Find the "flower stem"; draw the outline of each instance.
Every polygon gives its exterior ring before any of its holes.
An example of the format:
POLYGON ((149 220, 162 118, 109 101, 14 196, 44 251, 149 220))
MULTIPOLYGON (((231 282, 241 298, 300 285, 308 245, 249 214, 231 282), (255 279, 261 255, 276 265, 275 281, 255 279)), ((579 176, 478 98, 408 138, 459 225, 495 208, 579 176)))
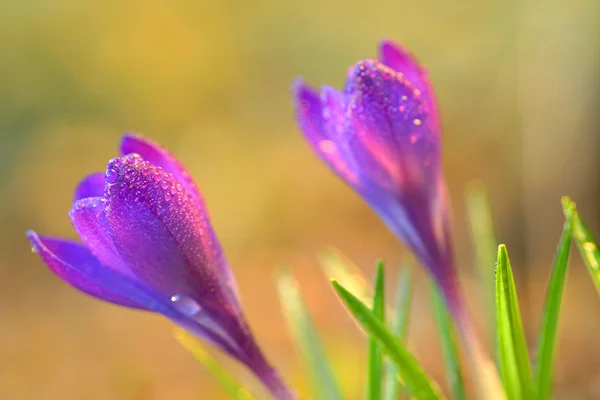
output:
POLYGON ((248 365, 252 370, 268 389, 276 400, 295 400, 296 397, 291 390, 285 383, 275 369, 271 366, 263 355, 259 352, 258 354, 248 365))

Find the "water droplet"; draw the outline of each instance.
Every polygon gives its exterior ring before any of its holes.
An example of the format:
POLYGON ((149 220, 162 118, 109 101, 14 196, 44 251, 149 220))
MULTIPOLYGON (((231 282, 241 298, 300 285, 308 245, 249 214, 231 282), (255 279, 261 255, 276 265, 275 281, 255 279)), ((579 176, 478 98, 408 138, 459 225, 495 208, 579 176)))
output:
POLYGON ((153 180, 156 182, 160 182, 162 178, 161 179, 161 175, 157 172, 156 172, 153 177, 153 180))
POLYGON ((198 314, 201 310, 200 305, 194 300, 184 295, 176 294, 171 297, 171 301, 175 307, 181 312, 187 315, 192 316, 198 314))
POLYGON ((420 119, 414 119, 413 121, 414 125, 419 126, 423 123, 422 122, 420 119))
POLYGON ((147 176, 148 175, 150 171, 149 170, 146 166, 144 166, 141 171, 141 172, 143 176, 147 176))
POLYGON ((116 182, 118 180, 119 174, 116 170, 111 168, 106 171, 105 178, 107 182, 107 183, 112 184, 116 182))
POLYGON ((171 200, 171 195, 168 193, 166 193, 164 197, 165 201, 168 202, 171 200))
POLYGON ((169 186, 169 182, 165 181, 162 181, 161 184, 162 189, 166 190, 169 186))
POLYGON ((174 195, 177 193, 177 190, 175 186, 171 186, 170 192, 173 196, 174 195))

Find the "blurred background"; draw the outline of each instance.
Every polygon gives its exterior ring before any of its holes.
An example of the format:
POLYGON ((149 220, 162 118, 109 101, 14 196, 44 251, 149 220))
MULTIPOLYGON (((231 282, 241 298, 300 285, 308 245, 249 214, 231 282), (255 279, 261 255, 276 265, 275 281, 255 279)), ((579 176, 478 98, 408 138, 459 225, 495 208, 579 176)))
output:
MULTIPOLYGON (((8 400, 81 399, 225 399, 225 391, 171 338, 172 323, 155 315, 122 309, 83 296, 54 277, 31 251, 24 235, 26 228, 57 236, 76 237, 67 216, 74 186, 89 172, 103 170, 108 159, 115 157, 120 136, 124 131, 138 131, 168 147, 191 170, 209 205, 213 222, 237 276, 248 319, 267 355, 303 398, 309 398, 307 383, 280 311, 273 282, 277 266, 289 266, 299 280, 348 400, 361 398, 364 390, 366 340, 342 310, 319 268, 316 256, 327 244, 335 245, 371 277, 377 257, 386 260, 391 282, 407 253, 367 206, 313 155, 294 125, 290 88, 297 75, 316 85, 329 84, 341 88, 348 67, 361 58, 376 57, 377 42, 385 36, 404 44, 427 66, 439 98, 444 127, 444 161, 451 194, 458 264, 483 330, 486 318, 476 291, 481 280, 476 273, 465 218, 464 193, 466 182, 479 178, 489 189, 498 239, 508 245, 517 280, 527 335, 534 343, 545 286, 562 223, 560 196, 567 193, 577 202, 583 217, 598 237, 599 212, 600 3, 596 0, 550 1, 416 1, 382 0, 370 3, 349 0, 253 1, 146 0, 142 1, 8 0, 0 3, 0 357, 0 398, 8 400)), ((557 398, 600 398, 600 302, 577 253, 573 253, 562 314, 556 369, 557 398)), ((425 272, 417 268, 410 341, 426 368, 444 385, 441 358, 431 320, 425 272)))

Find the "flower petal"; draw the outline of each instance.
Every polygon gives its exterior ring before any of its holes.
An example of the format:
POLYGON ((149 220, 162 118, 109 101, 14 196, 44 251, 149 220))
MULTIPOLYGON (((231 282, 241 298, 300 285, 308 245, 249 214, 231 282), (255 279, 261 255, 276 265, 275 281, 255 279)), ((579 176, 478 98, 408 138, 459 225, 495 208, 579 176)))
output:
POLYGON ((46 265, 65 282, 85 293, 108 302, 131 308, 150 310, 163 314, 177 324, 204 339, 209 341, 240 360, 245 361, 245 355, 239 344, 225 333, 222 328, 216 325, 199 311, 191 310, 189 306, 182 306, 172 302, 170 298, 155 292, 135 281, 103 265, 82 245, 66 240, 41 236, 31 230, 27 234, 34 252, 38 254, 46 265))
POLYGON ((130 154, 139 154, 145 160, 156 166, 161 167, 167 172, 173 174, 176 179, 182 184, 186 186, 191 193, 198 198, 201 198, 199 190, 186 168, 166 149, 154 142, 140 135, 128 133, 123 136, 121 143, 121 151, 124 156, 130 154))
POLYGON ((333 171, 352 185, 359 185, 359 177, 352 167, 353 162, 345 142, 344 133, 345 129, 344 108, 344 99, 341 93, 330 87, 324 87, 320 97, 312 88, 297 80, 295 86, 296 108, 296 116, 302 132, 315 152, 324 159, 333 171))
POLYGON ((74 201, 76 201, 84 198, 95 197, 100 197, 103 195, 105 184, 104 174, 100 172, 95 172, 85 177, 78 185, 75 191, 74 197, 74 201))
POLYGON ((90 197, 81 199, 75 202, 69 213, 73 225, 83 242, 91 252, 101 263, 115 271, 131 278, 135 278, 135 276, 127 264, 120 255, 116 248, 107 223, 105 213, 106 201, 101 197, 90 197))
POLYGON ((67 283, 85 293, 103 300, 123 306, 134 308, 145 309, 144 307, 126 297, 119 295, 110 289, 110 284, 104 285, 100 282, 89 279, 83 271, 106 268, 85 246, 74 242, 62 239, 40 236, 32 231, 28 231, 27 236, 32 246, 33 251, 38 254, 45 264, 58 276, 67 283))
POLYGON ((405 80, 409 82, 415 88, 421 91, 422 97, 430 103, 429 108, 437 121, 439 118, 437 108, 434 97, 434 93, 428 77, 425 68, 421 66, 413 55, 399 45, 387 40, 380 43, 381 62, 394 70, 403 74, 405 80))
MULTIPOLYGON (((428 104, 421 101, 420 92, 405 81, 403 77, 388 67, 374 60, 366 60, 358 62, 351 77, 347 83, 345 92, 349 102, 349 110, 356 135, 352 146, 357 157, 371 158, 375 160, 373 170, 376 174, 376 179, 381 179, 387 186, 405 190, 414 183, 430 180, 438 172, 439 156, 439 130, 432 121, 428 104), (374 168, 378 163, 382 170, 374 168)), ((361 161, 357 160, 359 164, 364 165, 361 161)))
POLYGON ((105 210, 106 218, 113 240, 120 255, 131 269, 134 275, 154 289, 168 295, 181 295, 191 298, 212 315, 221 316, 225 313, 230 316, 239 315, 240 311, 235 284, 220 245, 211 227, 205 207, 187 188, 181 185, 174 175, 136 156, 130 155, 123 158, 117 158, 110 161, 107 168, 106 206, 105 210))
POLYGON ((319 151, 319 143, 323 140, 328 138, 324 126, 321 101, 318 93, 310 87, 300 80, 296 80, 294 84, 294 93, 296 102, 296 116, 301 129, 305 137, 316 150, 319 151))

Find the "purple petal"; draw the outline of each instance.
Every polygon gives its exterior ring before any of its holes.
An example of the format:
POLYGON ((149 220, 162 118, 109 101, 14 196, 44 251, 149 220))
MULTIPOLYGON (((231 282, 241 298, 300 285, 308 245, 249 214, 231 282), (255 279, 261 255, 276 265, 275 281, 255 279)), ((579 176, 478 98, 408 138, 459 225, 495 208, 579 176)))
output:
POLYGON ((430 103, 429 106, 433 115, 437 121, 439 118, 433 90, 427 76, 427 71, 422 67, 411 53, 400 46, 391 41, 384 41, 380 44, 381 62, 392 69, 403 74, 405 80, 409 82, 413 87, 421 91, 422 97, 430 103))
POLYGON ((105 211, 106 203, 104 198, 98 197, 80 199, 74 203, 69 215, 75 229, 86 246, 102 264, 115 271, 131 278, 135 278, 135 276, 129 267, 120 255, 113 241, 106 219, 105 211))
POLYGON ((301 81, 297 81, 295 85, 296 109, 296 116, 302 132, 315 152, 324 159, 334 172, 354 186, 359 184, 359 178, 356 172, 352 167, 352 159, 344 142, 345 119, 344 114, 344 99, 342 94, 332 88, 324 87, 321 97, 312 89, 301 81))
POLYGON ((121 151, 123 155, 134 154, 138 154, 146 161, 156 166, 161 167, 167 172, 173 174, 176 179, 182 184, 186 186, 190 193, 199 198, 201 197, 198 187, 194 182, 186 168, 167 150, 156 143, 139 135, 128 133, 123 136, 121 143, 121 151))
POLYGON ((393 70, 375 60, 365 60, 357 64, 351 77, 347 83, 345 92, 349 102, 349 109, 355 134, 352 145, 358 163, 372 170, 374 180, 379 180, 388 188, 396 187, 402 191, 415 184, 426 184, 438 174, 439 154, 439 130, 431 116, 428 104, 421 101, 419 90, 415 89, 393 70))
POLYGON ((99 197, 103 196, 105 184, 104 174, 100 172, 96 172, 89 175, 82 180, 77 187, 75 191, 74 197, 74 201, 76 201, 84 198, 95 197, 99 197))
POLYGON ((105 214, 112 237, 118 251, 137 278, 155 290, 170 295, 182 295, 193 299, 204 309, 215 315, 227 314, 231 316, 240 314, 234 281, 219 243, 211 227, 205 207, 174 175, 134 155, 110 160, 106 174, 108 183, 105 192, 106 203, 105 214))
POLYGON ((424 90, 422 78, 425 74, 425 72, 410 52, 390 41, 384 41, 380 44, 381 62, 392 69, 403 74, 405 80, 409 82, 412 86, 421 90, 424 90))
POLYGON ((145 309, 144 307, 126 297, 120 295, 110 290, 110 285, 104 286, 99 282, 89 279, 83 271, 106 268, 97 258, 96 259, 87 248, 80 244, 66 240, 41 236, 30 230, 27 235, 30 241, 33 251, 38 254, 44 263, 58 276, 64 281, 83 292, 94 297, 123 306, 134 308, 145 309))
POLYGON ((207 340, 221 348, 240 360, 245 361, 246 356, 238 343, 201 313, 179 305, 170 298, 155 292, 135 281, 116 272, 100 263, 91 253, 88 249, 81 245, 67 240, 40 236, 31 230, 27 234, 33 250, 51 270, 65 282, 85 293, 105 301, 132 308, 155 311, 164 315, 182 327, 207 340))
POLYGON ((324 129, 324 123, 322 113, 322 107, 320 98, 317 92, 300 80, 297 80, 294 85, 294 91, 296 103, 296 116, 301 129, 306 138, 315 150, 319 151, 319 143, 323 140, 328 138, 324 129))

